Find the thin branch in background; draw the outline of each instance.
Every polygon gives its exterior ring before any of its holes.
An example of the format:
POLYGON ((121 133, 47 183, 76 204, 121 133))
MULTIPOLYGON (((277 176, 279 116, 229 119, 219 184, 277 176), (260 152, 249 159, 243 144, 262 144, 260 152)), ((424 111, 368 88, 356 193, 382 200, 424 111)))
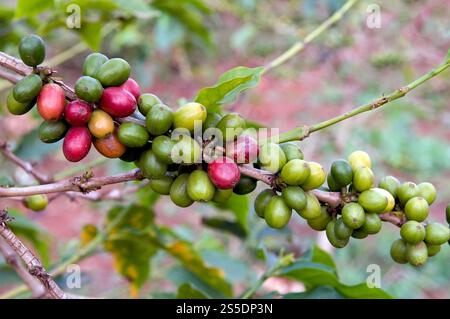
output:
POLYGON ((13 73, 3 70, 0 69, 0 78, 2 78, 10 82, 15 83, 19 81, 22 77, 14 73, 13 73))
POLYGON ((52 278, 46 271, 41 262, 23 243, 9 228, 6 223, 11 220, 5 209, 0 212, 0 235, 22 260, 28 269, 30 274, 38 279, 45 288, 50 297, 56 299, 68 299, 69 297, 59 287, 52 278))

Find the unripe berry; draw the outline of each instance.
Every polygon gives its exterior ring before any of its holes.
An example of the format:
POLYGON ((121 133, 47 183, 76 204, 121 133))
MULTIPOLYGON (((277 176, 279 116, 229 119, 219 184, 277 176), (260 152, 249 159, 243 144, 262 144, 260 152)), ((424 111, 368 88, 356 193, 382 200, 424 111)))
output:
POLYGON ((360 167, 356 169, 353 179, 353 186, 358 192, 362 192, 371 188, 372 188, 374 181, 374 175, 371 169, 367 167, 360 167))
POLYGON ((331 245, 335 247, 336 248, 341 248, 345 247, 348 243, 349 242, 349 238, 344 239, 340 239, 336 236, 335 229, 335 220, 331 220, 328 224, 326 228, 326 235, 331 245))
POLYGON ((99 138, 103 138, 109 134, 111 134, 115 129, 113 120, 111 116, 107 113, 99 109, 97 109, 92 112, 88 125, 89 130, 94 137, 99 138))
POLYGON ((428 182, 426 182, 418 184, 419 191, 419 195, 425 199, 428 203, 430 205, 435 201, 436 197, 436 190, 433 184, 432 184, 428 182))
POLYGON ((291 217, 292 211, 286 204, 280 196, 276 195, 269 199, 269 201, 264 211, 264 217, 267 223, 270 227, 278 229, 282 228, 287 225, 291 217))
POLYGON ((371 168, 371 161, 370 157, 366 152, 362 151, 355 151, 349 155, 348 160, 349 163, 352 168, 353 172, 356 172, 357 168, 364 167, 371 168))
POLYGON ((380 182, 379 183, 379 188, 384 189, 390 193, 391 193, 392 196, 396 197, 397 195, 397 191, 400 186, 400 184, 399 180, 395 177, 391 176, 387 176, 383 178, 382 178, 380 182))
POLYGON ((350 165, 347 161, 343 160, 337 160, 333 162, 331 167, 330 172, 335 182, 342 187, 346 186, 352 182, 353 177, 353 173, 352 169, 350 165))
POLYGON ((398 188, 397 192, 397 196, 401 205, 405 205, 411 198, 418 196, 420 191, 418 187, 415 183, 409 182, 405 182, 398 188))
POLYGON ((24 200, 24 205, 28 208, 36 212, 42 211, 47 207, 48 203, 48 199, 46 195, 40 194, 35 195, 27 196, 24 200))
POLYGON ((286 163, 283 167, 281 171, 280 175, 284 182, 289 185, 300 185, 304 183, 308 178, 310 176, 311 170, 308 163, 306 161, 298 159, 294 159, 286 163))
POLYGON ((427 244, 436 245, 441 245, 448 241, 450 238, 450 229, 446 226, 442 224, 434 222, 430 223, 426 226, 426 230, 425 241, 427 244))
POLYGON ((267 205, 271 198, 277 194, 271 189, 267 189, 258 194, 258 195, 255 199, 254 204, 254 208, 255 212, 259 217, 264 218, 264 212, 267 205))
POLYGON ((238 166, 234 161, 227 157, 219 157, 212 162, 208 164, 208 175, 211 180, 216 187, 220 189, 229 189, 234 188, 240 179, 240 171, 238 166))
POLYGON ((189 175, 187 186, 187 192, 190 198, 195 201, 201 201, 206 202, 211 201, 213 197, 215 192, 215 188, 213 184, 209 178, 207 173, 202 170, 196 170, 189 175))
POLYGON ((305 208, 307 204, 307 198, 305 193, 300 187, 296 186, 288 186, 282 190, 282 196, 288 206, 295 210, 299 211, 305 208))
POLYGON ((410 244, 415 244, 419 243, 423 241, 425 237, 425 227, 421 224, 419 222, 413 221, 409 221, 404 224, 403 224, 401 228, 400 233, 401 236, 404 241, 410 244))
POLYGON ((424 242, 420 242, 416 244, 407 244, 407 257, 410 264, 417 267, 425 264, 428 258, 428 250, 426 245, 424 242))
POLYGON ((192 132, 194 131, 194 127, 196 123, 201 124, 206 120, 207 114, 206 108, 202 105, 196 102, 192 102, 186 104, 181 107, 174 113, 174 117, 173 122, 175 128, 184 128, 192 132))
POLYGON ((357 203, 348 203, 346 204, 345 204, 342 210, 342 218, 344 223, 348 226, 354 229, 360 228, 363 224, 365 219, 365 213, 363 207, 357 203))
POLYGON ((326 174, 322 166, 319 164, 315 162, 308 162, 308 164, 310 168, 310 174, 306 180, 301 185, 301 186, 305 191, 315 189, 320 187, 324 183, 326 178, 326 174))
POLYGON ((315 195, 309 193, 305 193, 306 195, 306 204, 304 208, 300 210, 296 210, 297 213, 306 220, 318 218, 321 214, 321 207, 320 203, 315 195))
POLYGON ((398 263, 401 264, 405 264, 408 262, 407 251, 407 243, 402 240, 403 239, 398 239, 392 243, 390 250, 390 254, 393 260, 398 263))
POLYGON ((414 197, 407 202, 404 208, 404 212, 408 220, 414 220, 418 222, 422 222, 423 221, 428 217, 429 211, 429 207, 428 203, 424 198, 420 197, 414 197))

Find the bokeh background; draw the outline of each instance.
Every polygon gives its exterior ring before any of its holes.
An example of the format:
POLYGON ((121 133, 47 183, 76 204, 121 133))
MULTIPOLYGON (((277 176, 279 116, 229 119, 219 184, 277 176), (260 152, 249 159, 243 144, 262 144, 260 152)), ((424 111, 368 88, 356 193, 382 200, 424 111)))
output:
MULTIPOLYGON (((83 60, 90 52, 99 50, 109 56, 126 58, 133 67, 133 76, 141 84, 143 91, 157 94, 167 104, 174 107, 194 97, 200 88, 212 85, 222 72, 239 65, 252 67, 266 64, 307 34, 346 2, 338 0, 289 0, 273 1, 251 0, 162 0, 148 1, 127 0, 75 1, 61 0, 21 1, 3 0, 0 5, 0 49, 17 57, 17 43, 24 34, 37 33, 44 37, 48 51, 47 58, 68 84, 72 85, 80 75, 83 60), (67 6, 71 3, 81 4, 81 29, 67 29, 67 6)), ((450 47, 449 0, 402 0, 398 1, 361 1, 337 24, 285 64, 264 75, 258 86, 242 95, 235 104, 225 107, 267 127, 278 127, 283 131, 302 125, 313 124, 349 110, 413 80, 442 61, 450 47), (369 28, 366 22, 371 13, 366 10, 374 2, 381 10, 381 28, 369 28)), ((398 228, 385 224, 381 233, 363 241, 354 240, 344 249, 335 251, 326 245, 323 236, 310 230, 298 216, 294 216, 288 228, 281 231, 270 230, 254 215, 251 203, 255 195, 239 199, 236 206, 223 210, 199 203, 187 209, 176 208, 167 198, 158 198, 154 207, 156 223, 166 226, 182 238, 190 242, 208 264, 221 268, 237 294, 252 283, 265 269, 264 263, 256 257, 256 248, 263 244, 274 252, 282 248, 299 256, 315 242, 334 255, 340 277, 347 285, 366 281, 368 264, 381 266, 381 287, 397 298, 450 298, 450 249, 444 245, 444 251, 420 269, 394 263, 389 256, 389 246, 399 235, 398 228), (245 237, 205 225, 205 219, 222 218, 234 223, 236 216, 244 216, 249 226, 245 237)), ((445 207, 450 201, 450 72, 447 71, 401 99, 382 108, 359 116, 314 134, 301 144, 307 159, 320 162, 327 170, 334 159, 344 158, 357 148, 371 153, 377 180, 388 174, 397 176, 403 181, 431 181, 438 190, 438 199, 432 207, 432 219, 443 222, 445 207)), ((1 207, 8 207, 16 216, 24 237, 37 248, 48 266, 75 253, 84 226, 89 223, 101 227, 106 211, 118 203, 106 201, 96 203, 59 196, 41 213, 30 212, 18 201, 0 199, 1 207)), ((130 167, 116 160, 103 160, 95 150, 78 166, 64 161, 60 144, 45 145, 37 140, 36 129, 40 123, 36 112, 19 117, 9 115, 4 102, 10 85, 0 81, 0 140, 7 140, 19 156, 35 163, 40 170, 59 177, 76 175, 91 167, 97 176, 123 171, 130 167)), ((113 255, 101 249, 78 263, 82 270, 82 287, 76 293, 106 297, 127 297, 130 293, 127 281, 115 271, 113 255)), ((171 297, 179 284, 196 281, 186 269, 162 251, 150 258, 151 276, 137 295, 141 297, 171 297)), ((33 184, 32 178, 0 156, 0 184, 33 184)), ((274 277, 265 283, 259 295, 275 290, 282 293, 302 291, 302 284, 274 277)), ((19 280, 4 262, 0 260, 0 293, 17 286, 19 280)), ((133 194, 123 198, 124 204, 139 200, 133 194)), ((152 197, 148 189, 138 194, 140 198, 152 197)))

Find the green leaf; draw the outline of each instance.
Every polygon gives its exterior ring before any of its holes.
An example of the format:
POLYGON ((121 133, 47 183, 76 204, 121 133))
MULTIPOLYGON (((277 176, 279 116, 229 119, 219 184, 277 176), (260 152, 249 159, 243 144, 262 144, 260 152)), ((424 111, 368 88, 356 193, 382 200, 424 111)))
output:
POLYGON ((183 283, 178 289, 176 298, 179 299, 208 299, 208 298, 204 293, 197 289, 192 286, 188 283, 183 283))
POLYGON ((336 266, 334 262, 333 257, 327 252, 323 250, 315 244, 311 249, 310 251, 311 255, 311 261, 317 263, 323 264, 328 266, 332 268, 336 271, 336 266))
POLYGON ((259 83, 260 77, 264 69, 263 67, 251 68, 240 66, 226 72, 220 76, 219 80, 214 86, 201 89, 198 93, 195 101, 203 105, 209 109, 216 109, 223 104, 231 103, 235 101, 239 93, 256 86, 259 83))
POLYGON ((97 22, 83 22, 80 29, 78 29, 81 39, 85 42, 88 47, 94 51, 99 51, 100 49, 101 42, 102 36, 102 28, 104 24, 103 22, 99 21, 97 22))
POLYGON ((141 0, 113 0, 118 6, 120 8, 127 12, 131 13, 136 17, 144 19, 146 19, 154 17, 158 15, 158 12, 150 8, 150 7, 145 1, 141 0))
POLYGON ((45 11, 46 10, 54 6, 54 1, 52 0, 18 0, 15 13, 15 18, 20 19, 18 18, 31 17, 45 11))
POLYGON ((205 225, 215 229, 228 232, 240 238, 245 238, 247 231, 238 223, 230 221, 220 218, 202 218, 202 223, 205 225))
POLYGON ((21 158, 25 160, 40 160, 49 154, 57 150, 61 150, 62 140, 56 143, 48 144, 42 142, 39 138, 37 129, 34 129, 22 137, 21 141, 19 143, 16 147, 14 153, 21 158))
POLYGON ((232 195, 225 204, 218 204, 217 207, 223 210, 229 210, 235 215, 237 223, 240 225, 245 232, 248 232, 248 224, 249 204, 250 204, 248 196, 232 194, 232 195))
POLYGON ((340 299, 344 297, 334 288, 329 286, 320 286, 318 287, 304 292, 290 293, 286 294, 281 297, 284 299, 340 299))
POLYGON ((372 288, 368 287, 366 283, 362 283, 357 285, 352 286, 342 285, 336 287, 337 291, 347 298, 370 299, 390 299, 394 297, 383 290, 378 288, 372 288))

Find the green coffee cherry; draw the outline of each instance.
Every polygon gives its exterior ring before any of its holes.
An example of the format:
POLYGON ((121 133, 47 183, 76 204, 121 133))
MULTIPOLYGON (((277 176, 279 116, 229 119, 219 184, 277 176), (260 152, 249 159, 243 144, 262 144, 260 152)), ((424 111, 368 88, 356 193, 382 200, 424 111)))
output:
POLYGON ((366 230, 361 227, 362 228, 354 229, 352 234, 351 237, 358 239, 363 239, 367 237, 369 235, 366 230))
POLYGON ((145 116, 147 115, 149 111, 154 105, 159 104, 163 104, 162 102, 156 95, 148 93, 144 93, 139 96, 138 101, 138 108, 141 114, 145 116))
POLYGON ((407 243, 402 240, 403 239, 398 239, 392 243, 390 250, 390 254, 393 260, 398 263, 401 264, 405 264, 408 262, 407 251, 407 243))
POLYGON ((99 72, 100 68, 108 59, 106 56, 100 53, 92 53, 87 56, 83 64, 83 66, 82 71, 83 75, 93 77, 93 78, 97 78, 98 70, 99 72))
POLYGON ((172 151, 176 143, 176 142, 169 137, 164 135, 163 135, 156 137, 152 142, 152 150, 158 158, 160 160, 165 163, 170 164, 174 163, 173 162, 171 156, 172 155, 172 151))
POLYGON ((142 126, 138 124, 130 122, 120 124, 118 131, 118 138, 122 144, 128 147, 135 148, 142 147, 147 144, 149 139, 149 135, 146 129, 142 126))
POLYGON ((222 118, 222 117, 219 113, 211 112, 209 114, 208 112, 205 120, 203 124, 203 131, 205 131, 210 128, 216 128, 218 123, 219 123, 222 118))
POLYGON ((90 103, 98 102, 101 97, 103 92, 103 88, 100 82, 96 79, 92 77, 88 76, 81 76, 77 81, 75 85, 75 92, 78 98, 90 103))
POLYGON ((207 115, 206 108, 202 105, 196 102, 192 102, 184 105, 177 110, 174 114, 174 128, 184 128, 193 133, 196 121, 201 126, 206 119, 207 115))
POLYGON ((34 35, 29 35, 22 38, 19 45, 19 53, 22 60, 25 64, 32 67, 36 67, 44 61, 46 53, 45 45, 41 37, 34 35))
POLYGON ((28 102, 22 103, 15 100, 14 98, 13 91, 11 91, 8 95, 6 104, 9 112, 14 115, 21 115, 25 114, 31 110, 35 104, 35 100, 28 102))
POLYGON ((167 164, 160 161, 151 150, 147 150, 143 152, 139 160, 139 167, 146 178, 155 179, 159 179, 163 177, 167 171, 168 167, 167 164))
POLYGON ((69 127, 68 126, 64 121, 59 121, 53 122, 46 121, 42 122, 38 130, 39 137, 42 142, 47 143, 54 143, 62 139, 65 135, 69 127))
POLYGON ((170 191, 170 197, 172 202, 176 205, 180 207, 187 207, 193 204, 194 201, 191 199, 187 192, 187 187, 189 176, 190 175, 186 173, 186 174, 179 175, 174 181, 171 186, 170 191))
POLYGON ((398 188, 397 192, 397 196, 401 205, 404 206, 410 199, 419 195, 420 190, 416 184, 411 182, 405 182, 398 188))
POLYGON ((428 257, 430 257, 434 256, 440 252, 441 248, 441 246, 439 245, 434 245, 426 244, 428 253, 428 257))
POLYGON ((382 226, 382 222, 380 218, 377 214, 371 213, 369 213, 365 215, 364 223, 360 228, 368 234, 375 234, 377 233, 381 230, 382 226))
POLYGON ((292 211, 286 204, 280 196, 276 195, 271 197, 264 211, 264 217, 267 223, 270 227, 278 229, 282 228, 287 225, 291 217, 292 211))
POLYGON ((155 192, 162 195, 169 195, 172 184, 174 180, 172 177, 166 176, 164 176, 158 179, 150 179, 149 184, 150 188, 155 192))
POLYGON ((349 163, 345 160, 337 160, 333 162, 331 166, 330 173, 333 179, 338 185, 342 187, 346 186, 352 182, 353 176, 353 172, 351 167, 349 163))
POLYGON ((416 244, 407 244, 407 257, 410 264, 417 267, 417 266, 421 266, 425 264, 428 258, 428 252, 426 244, 424 242, 420 242, 416 244))
POLYGON ((424 182, 417 185, 419 189, 419 196, 423 197, 428 203, 430 205, 435 201, 436 197, 436 190, 433 184, 432 184, 428 182, 424 182))
POLYGON ((353 229, 347 226, 344 222, 342 218, 340 218, 335 221, 334 230, 335 235, 337 239, 344 240, 350 238, 351 235, 353 231, 353 229))
POLYGON ((336 182, 331 174, 332 173, 328 173, 327 178, 327 183, 329 190, 335 192, 340 191, 342 187, 336 182))
POLYGON ((187 165, 201 162, 202 155, 202 151, 200 145, 194 139, 189 136, 185 135, 181 135, 178 140, 175 140, 175 143, 172 149, 171 155, 171 159, 174 163, 187 165))
POLYGON ((242 116, 237 113, 229 113, 222 117, 222 119, 218 122, 217 127, 222 133, 223 138, 224 142, 228 142, 233 141, 236 137, 240 136, 246 127, 246 122, 242 116))
POLYGON ((449 223, 450 225, 450 203, 448 206, 447 204, 446 211, 446 219, 447 223, 449 223))
POLYGON ((409 200, 406 204, 404 208, 404 212, 408 220, 413 220, 419 222, 425 221, 428 216, 429 212, 429 207, 428 203, 424 198, 420 197, 414 197, 409 200))
POLYGON ((300 185, 306 181, 310 174, 310 168, 307 162, 303 160, 297 159, 293 159, 285 164, 282 169, 280 175, 284 182, 289 185, 300 185))
POLYGON ((364 223, 365 219, 365 213, 363 207, 357 203, 349 203, 345 204, 342 210, 342 218, 344 223, 349 227, 353 229, 357 229, 361 227, 364 223))
POLYGON ((256 189, 257 185, 257 180, 247 176, 241 176, 240 180, 239 181, 233 189, 233 193, 240 195, 244 195, 248 194, 252 192, 256 189))
POLYGON ((306 195, 306 205, 302 210, 296 211, 299 215, 305 219, 309 220, 310 219, 314 219, 320 217, 321 213, 321 206, 319 201, 315 195, 309 193, 305 193, 306 195))
POLYGON ((125 82, 126 82, 129 77, 131 72, 131 68, 127 61, 123 59, 119 58, 112 58, 101 65, 96 75, 96 77, 101 83, 104 87, 115 86, 119 86, 125 82))
POLYGON ((335 233, 335 221, 333 220, 331 220, 328 224, 326 228, 326 235, 331 245, 337 248, 341 248, 345 247, 348 243, 349 242, 349 238, 343 239, 338 239, 335 233))
POLYGON ((289 207, 298 211, 299 211, 305 208, 307 204, 307 198, 305 193, 300 187, 296 186, 289 186, 285 188, 284 188, 282 192, 282 196, 286 203, 289 207))
POLYGON ((187 192, 190 198, 195 201, 201 201, 206 202, 212 200, 215 192, 215 186, 210 180, 207 173, 202 170, 197 170, 192 172, 189 176, 187 187, 187 192))
POLYGON ((379 183, 379 188, 385 189, 387 191, 392 194, 393 198, 397 196, 397 191, 400 186, 400 182, 399 181, 396 177, 391 176, 387 176, 383 178, 382 178, 380 182, 379 183))
POLYGON ((232 195, 233 194, 233 190, 231 189, 216 189, 212 201, 219 204, 223 204, 227 202, 232 195))
POLYGON ((324 183, 326 178, 326 174, 322 166, 319 164, 315 162, 308 162, 310 169, 310 174, 303 184, 301 184, 301 186, 305 191, 319 188, 324 183))
POLYGON ((285 154, 285 155, 287 162, 292 161, 290 160, 299 159, 303 161, 304 157, 303 153, 298 145, 292 142, 287 142, 285 143, 279 144, 279 145, 285 154))
POLYGON ((358 199, 358 203, 364 208, 364 210, 370 213, 374 213, 378 214, 384 212, 388 204, 388 198, 383 194, 375 189, 370 189, 361 193, 358 199))
POLYGON ((21 79, 19 82, 17 82, 13 89, 13 94, 14 100, 20 103, 29 103, 35 99, 41 91, 43 84, 41 78, 35 74, 31 74, 21 79))
POLYGON ((167 132, 171 127, 173 123, 174 117, 172 110, 167 106, 163 104, 155 104, 149 111, 146 116, 146 126, 148 131, 153 135, 161 135, 167 132))
POLYGON ((324 205, 321 208, 321 214, 317 217, 313 219, 309 219, 307 220, 307 224, 313 229, 317 231, 321 231, 325 230, 328 224, 332 219, 332 218, 328 212, 327 213, 327 209, 324 205))
POLYGON ((356 151, 352 153, 348 156, 348 161, 354 173, 356 172, 358 168, 363 167, 372 168, 370 156, 365 152, 363 151, 356 151))
POLYGON ((429 223, 426 227, 425 241, 427 244, 436 245, 441 245, 448 241, 450 238, 450 230, 448 227, 444 225, 439 223, 433 222, 434 223, 429 223))
POLYGON ((367 167, 359 167, 355 172, 353 179, 353 186, 358 192, 362 192, 371 188, 372 188, 374 181, 374 175, 371 169, 367 167))
POLYGON ((259 193, 254 202, 254 208, 255 212, 259 217, 264 218, 264 211, 267 206, 268 203, 272 197, 276 195, 274 191, 270 189, 266 189, 259 193))
POLYGON ((286 163, 286 158, 284 153, 280 146, 274 143, 269 143, 261 146, 259 154, 259 160, 261 164, 261 168, 274 174, 278 172, 286 163))
POLYGON ((425 228, 421 223, 414 221, 409 221, 402 225, 402 226, 400 230, 400 234, 403 240, 408 243, 411 244, 415 244, 419 243, 423 241, 426 233, 425 228))
POLYGON ((29 196, 24 199, 24 205, 28 208, 36 212, 42 211, 46 208, 48 204, 48 200, 47 196, 42 194, 37 194, 39 195, 33 195, 29 196))

